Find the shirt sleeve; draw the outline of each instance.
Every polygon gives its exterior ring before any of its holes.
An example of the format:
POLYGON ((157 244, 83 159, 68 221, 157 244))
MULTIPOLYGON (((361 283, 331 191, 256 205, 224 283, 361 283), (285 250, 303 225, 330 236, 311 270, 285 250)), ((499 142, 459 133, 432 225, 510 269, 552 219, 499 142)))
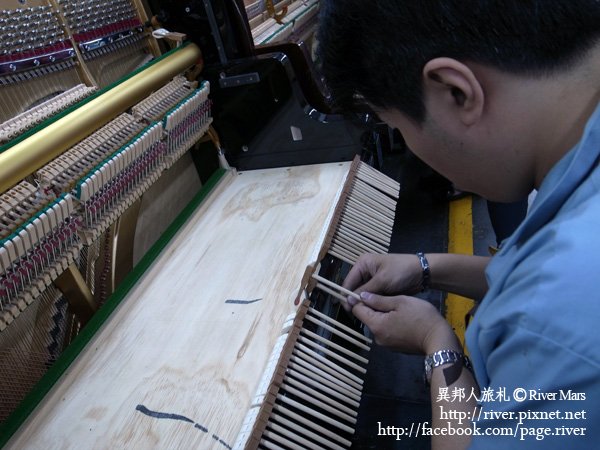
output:
MULTIPOLYGON (((510 448, 511 444, 517 449, 592 449, 600 439, 598 428, 592 425, 600 422, 597 406, 600 400, 600 384, 598 380, 599 369, 597 365, 553 340, 551 336, 540 335, 520 326, 504 327, 501 342, 490 354, 487 360, 487 370, 489 378, 489 386, 481 386, 482 394, 480 398, 481 412, 473 421, 472 449, 498 450, 510 448)), ((492 334, 498 330, 488 330, 492 334)))
POLYGON ((598 271, 600 264, 600 241, 597 230, 600 224, 600 209, 589 187, 574 196, 566 207, 532 237, 508 248, 490 262, 490 291, 482 303, 467 333, 468 341, 483 394, 481 415, 474 418, 474 432, 471 448, 491 450, 512 448, 519 449, 595 449, 600 439, 600 428, 593 426, 600 422, 600 298, 597 287, 598 271))

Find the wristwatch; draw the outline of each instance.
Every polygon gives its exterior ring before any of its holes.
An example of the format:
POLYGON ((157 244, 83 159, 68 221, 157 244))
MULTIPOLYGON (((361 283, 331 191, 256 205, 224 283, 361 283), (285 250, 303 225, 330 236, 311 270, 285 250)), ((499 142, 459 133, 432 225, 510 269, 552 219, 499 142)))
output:
POLYGON ((446 364, 453 363, 453 364, 460 363, 470 371, 472 372, 472 366, 468 357, 460 352, 445 349, 437 351, 436 352, 425 357, 424 362, 424 378, 427 385, 430 385, 433 368, 446 364))

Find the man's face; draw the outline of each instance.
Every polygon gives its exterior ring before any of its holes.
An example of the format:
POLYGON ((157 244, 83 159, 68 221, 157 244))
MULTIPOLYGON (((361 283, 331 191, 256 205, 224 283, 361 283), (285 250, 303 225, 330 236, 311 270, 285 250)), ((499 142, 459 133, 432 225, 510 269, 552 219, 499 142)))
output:
POLYGON ((457 189, 478 194, 487 199, 506 202, 518 200, 526 196, 531 188, 524 185, 523 168, 519 167, 519 156, 515 142, 507 135, 503 140, 501 130, 488 130, 484 125, 471 129, 467 129, 455 126, 453 121, 433 115, 428 116, 423 124, 419 124, 396 110, 388 110, 377 113, 390 126, 399 130, 412 152, 435 170, 453 182, 457 189))

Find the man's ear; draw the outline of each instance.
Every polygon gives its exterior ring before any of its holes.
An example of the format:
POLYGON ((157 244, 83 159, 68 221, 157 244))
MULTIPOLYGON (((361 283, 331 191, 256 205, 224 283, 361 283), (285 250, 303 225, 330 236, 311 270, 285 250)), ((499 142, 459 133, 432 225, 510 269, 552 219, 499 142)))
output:
POLYGON ((450 114, 457 114, 459 119, 464 125, 469 126, 477 122, 483 113, 485 99, 483 89, 478 79, 470 68, 464 64, 452 58, 441 57, 430 60, 423 68, 424 90, 429 102, 428 108, 439 108, 448 109, 450 114))

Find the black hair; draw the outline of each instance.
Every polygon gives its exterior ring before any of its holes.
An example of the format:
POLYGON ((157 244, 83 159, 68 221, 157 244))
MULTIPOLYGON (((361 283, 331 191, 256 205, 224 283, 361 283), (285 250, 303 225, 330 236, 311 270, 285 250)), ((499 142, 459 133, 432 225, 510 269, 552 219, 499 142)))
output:
POLYGON ((327 0, 321 0, 321 13, 319 29, 319 57, 324 78, 336 104, 344 110, 359 110, 367 104, 386 109, 395 108, 421 123, 426 114, 422 96, 422 71, 425 64, 435 57, 447 57, 484 64, 510 73, 537 76, 548 75, 575 62, 584 55, 600 37, 600 0, 327 0))

